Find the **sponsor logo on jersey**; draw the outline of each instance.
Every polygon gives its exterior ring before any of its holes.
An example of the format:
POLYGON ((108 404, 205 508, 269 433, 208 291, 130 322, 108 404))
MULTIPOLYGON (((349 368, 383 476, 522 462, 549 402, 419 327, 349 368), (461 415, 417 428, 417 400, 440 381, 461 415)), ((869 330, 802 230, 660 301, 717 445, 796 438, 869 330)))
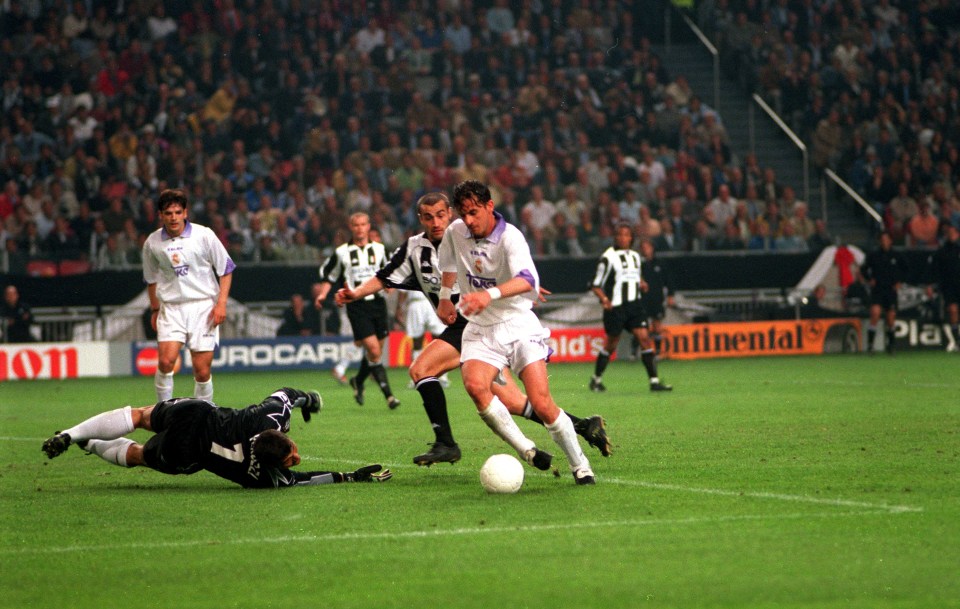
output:
POLYGON ((490 278, 474 275, 470 273, 466 273, 466 278, 470 285, 476 288, 485 289, 497 286, 497 282, 495 278, 490 278))

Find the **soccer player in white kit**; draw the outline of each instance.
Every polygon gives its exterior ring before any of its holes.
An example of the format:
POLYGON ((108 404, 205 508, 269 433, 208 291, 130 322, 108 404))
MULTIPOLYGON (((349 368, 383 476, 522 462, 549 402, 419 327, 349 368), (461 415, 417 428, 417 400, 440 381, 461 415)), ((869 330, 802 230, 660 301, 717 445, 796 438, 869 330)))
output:
POLYGON ((146 283, 152 313, 151 324, 158 334, 158 366, 155 375, 157 402, 172 399, 174 383, 173 374, 180 350, 185 344, 190 351, 195 380, 194 397, 210 400, 213 395, 211 368, 214 350, 219 343, 219 326, 226 318, 227 302, 232 281, 232 273, 236 266, 215 234, 209 228, 187 221, 188 199, 184 192, 175 188, 161 191, 157 204, 163 226, 149 235, 143 246, 143 276, 146 283))
POLYGON ((517 451, 519 456, 538 469, 548 470, 552 458, 521 432, 505 406, 491 390, 491 385, 502 369, 508 366, 522 380, 533 409, 567 457, 575 482, 581 485, 596 483, 589 461, 579 445, 572 421, 556 404, 550 392, 546 366, 549 333, 531 310, 539 295, 539 278, 527 243, 520 230, 510 224, 497 212, 488 187, 477 181, 467 180, 454 187, 453 203, 461 218, 447 228, 439 250, 439 262, 442 275, 438 316, 447 324, 455 322, 457 310, 450 297, 455 283, 460 287, 459 310, 469 322, 463 333, 461 356, 463 382, 485 423, 517 451))

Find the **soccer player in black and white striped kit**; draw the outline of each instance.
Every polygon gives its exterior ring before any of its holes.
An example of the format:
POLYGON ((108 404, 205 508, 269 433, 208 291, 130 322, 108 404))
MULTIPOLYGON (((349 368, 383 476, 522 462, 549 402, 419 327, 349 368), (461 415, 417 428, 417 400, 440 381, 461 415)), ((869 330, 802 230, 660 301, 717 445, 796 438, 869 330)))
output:
MULTIPOLYGON (((389 326, 386 302, 382 294, 370 294, 347 307, 347 313, 353 332, 355 344, 364 348, 364 355, 357 375, 349 379, 356 403, 364 405, 364 384, 367 377, 372 375, 380 387, 390 409, 396 409, 401 403, 392 393, 382 359, 384 342, 389 333, 389 326)), ((352 236, 351 242, 340 245, 320 269, 321 284, 315 299, 315 307, 319 310, 333 285, 342 278, 347 287, 356 288, 372 277, 385 266, 387 259, 383 244, 370 239, 371 224, 367 213, 358 212, 350 216, 349 225, 352 236)))
POLYGON ((627 329, 639 341, 641 349, 641 359, 648 373, 651 391, 671 391, 672 387, 661 382, 658 376, 654 344, 648 329, 648 318, 641 299, 642 288, 641 255, 630 248, 634 237, 632 229, 628 224, 619 224, 615 231, 614 242, 601 256, 591 288, 603 307, 603 322, 606 338, 604 348, 598 354, 594 375, 590 380, 589 387, 591 391, 600 392, 607 391, 602 382, 602 376, 609 362, 611 354, 616 350, 622 332, 627 329))

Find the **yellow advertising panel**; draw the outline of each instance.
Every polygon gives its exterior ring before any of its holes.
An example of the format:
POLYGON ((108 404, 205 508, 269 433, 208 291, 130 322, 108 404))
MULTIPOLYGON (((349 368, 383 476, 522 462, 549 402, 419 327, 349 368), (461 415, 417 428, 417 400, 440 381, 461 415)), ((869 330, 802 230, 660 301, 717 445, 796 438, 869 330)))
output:
POLYGON ((672 359, 686 359, 781 355, 807 355, 858 351, 860 343, 860 320, 852 318, 747 322, 734 322, 674 325, 665 327, 663 333, 662 356, 672 359))

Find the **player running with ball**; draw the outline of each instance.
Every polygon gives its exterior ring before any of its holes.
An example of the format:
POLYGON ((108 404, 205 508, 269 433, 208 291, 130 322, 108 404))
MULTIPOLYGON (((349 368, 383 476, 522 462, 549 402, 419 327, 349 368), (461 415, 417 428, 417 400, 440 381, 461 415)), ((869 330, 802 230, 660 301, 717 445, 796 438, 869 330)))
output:
POLYGON ((595 484, 595 478, 589 462, 581 449, 570 417, 557 406, 550 392, 546 365, 549 331, 543 327, 532 309, 539 295, 539 278, 527 243, 520 230, 506 222, 502 215, 495 211, 489 188, 477 181, 469 180, 456 185, 452 201, 461 218, 447 228, 439 252, 442 286, 439 293, 438 315, 447 325, 457 322, 457 307, 468 322, 464 330, 460 360, 464 385, 485 423, 517 451, 520 457, 538 469, 548 470, 552 456, 539 449, 520 431, 503 402, 490 388, 503 368, 511 368, 523 382, 532 408, 566 456, 577 485, 595 484), (461 289, 457 306, 452 301, 454 283, 461 289))
MULTIPOLYGON (((441 273, 439 267, 438 250, 453 216, 449 201, 444 193, 428 193, 417 201, 417 213, 425 232, 412 236, 393 253, 389 262, 372 278, 355 288, 344 287, 335 295, 338 306, 354 302, 387 288, 423 292, 434 307, 439 304, 441 273)), ((414 464, 427 466, 440 462, 455 462, 460 459, 461 451, 454 438, 448 418, 446 398, 440 379, 441 375, 459 366, 462 337, 467 321, 463 316, 455 315, 455 320, 428 344, 410 366, 409 374, 422 398, 424 407, 435 434, 435 441, 426 453, 414 457, 414 464)), ((542 424, 527 398, 509 375, 504 374, 505 385, 494 384, 491 389, 512 414, 525 417, 542 424)), ((576 432, 607 457, 612 450, 602 417, 596 416, 582 419, 569 415, 576 432)), ((450 297, 455 303, 459 296, 459 290, 454 289, 450 297)))

